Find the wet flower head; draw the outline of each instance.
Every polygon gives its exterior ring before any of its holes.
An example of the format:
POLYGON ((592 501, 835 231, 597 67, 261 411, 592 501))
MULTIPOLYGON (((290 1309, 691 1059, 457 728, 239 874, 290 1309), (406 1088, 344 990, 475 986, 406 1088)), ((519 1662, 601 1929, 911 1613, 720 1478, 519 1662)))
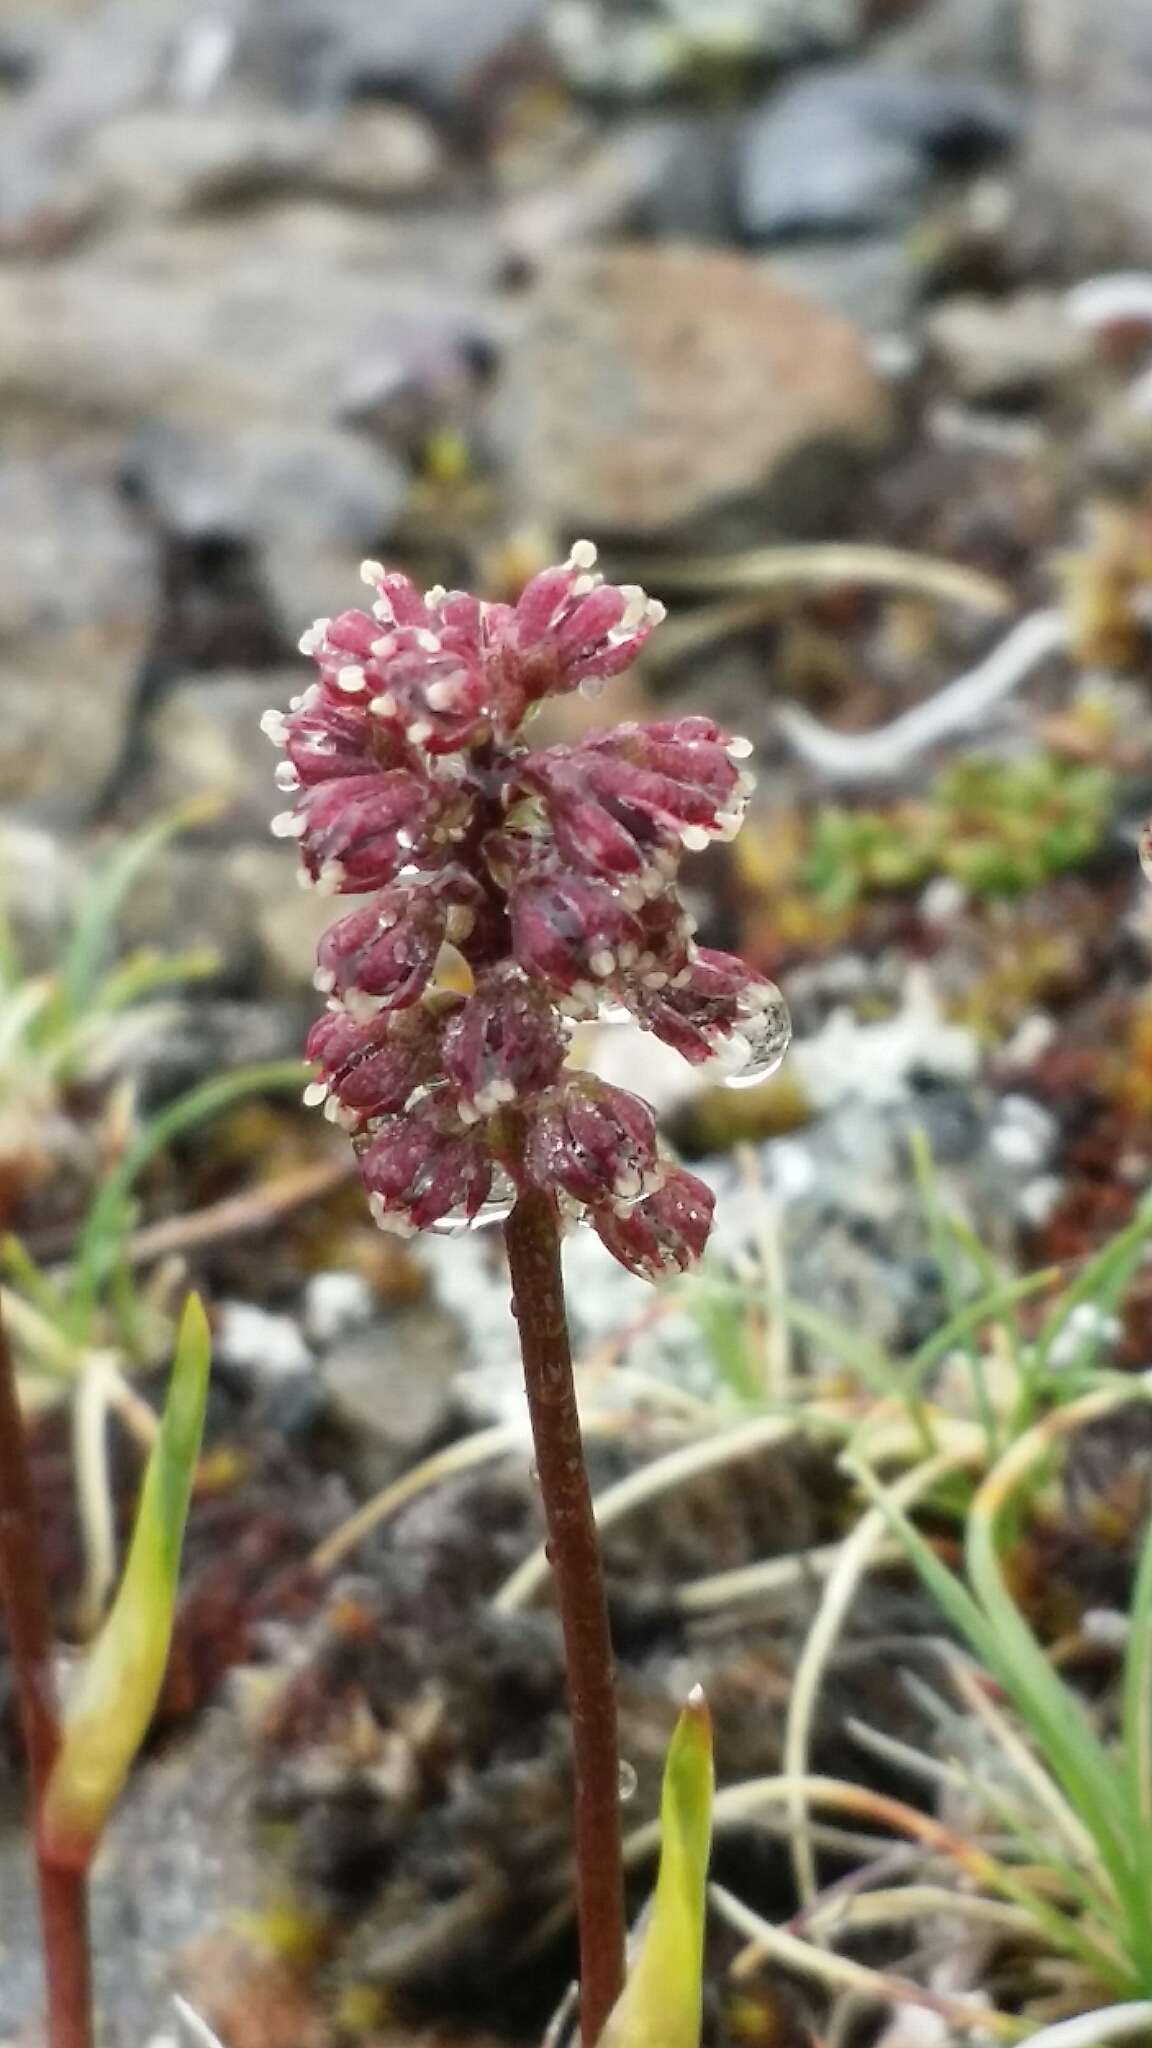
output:
POLYGON ((567 1215, 586 1217, 618 1260, 648 1278, 687 1267, 701 1252, 711 1223, 711 1191, 660 1152, 652 1110, 638 1098, 565 1064, 575 1021, 628 1016, 695 1063, 720 1057, 734 1080, 758 1078, 777 1067, 789 1040, 787 1013, 776 988, 734 957, 697 946, 677 888, 680 859, 738 831, 750 786, 748 741, 727 739, 707 717, 598 728, 573 745, 532 748, 524 728, 541 699, 579 689, 592 694, 632 662, 663 612, 637 588, 604 583, 590 542, 577 542, 565 563, 536 575, 513 606, 435 587, 422 595, 405 576, 365 563, 372 607, 318 620, 300 641, 318 675, 286 712, 267 712, 263 728, 284 754, 276 779, 293 800, 271 829, 297 842, 304 885, 360 899, 320 942, 315 985, 329 1000, 306 1045, 319 1074, 306 1093, 350 1132, 376 1221, 403 1234, 503 1217, 526 1186, 547 1189, 567 1215))

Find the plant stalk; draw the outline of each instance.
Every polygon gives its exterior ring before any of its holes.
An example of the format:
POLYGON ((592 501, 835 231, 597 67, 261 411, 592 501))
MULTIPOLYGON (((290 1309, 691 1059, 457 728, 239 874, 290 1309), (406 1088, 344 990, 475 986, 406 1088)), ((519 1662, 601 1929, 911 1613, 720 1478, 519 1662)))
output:
POLYGON ((625 1915, 619 1800, 619 1756, 612 1651, 599 1548, 583 1452, 563 1291, 558 1218, 553 1200, 541 1191, 521 1194, 505 1226, 514 1313, 517 1318, 536 1462, 564 1642, 575 1778, 575 1862, 580 1954, 581 2031, 584 2048, 594 2047, 620 1994, 624 1981, 625 1915))
POLYGON ((39 1816, 60 1740, 52 1667, 53 1638, 42 1544, 12 1352, 0 1325, 0 1606, 3 1610, 29 1776, 48 2008, 47 2031, 48 2048, 92 2048, 90 1963, 85 1872, 56 1867, 45 1857, 40 1839, 39 1816))

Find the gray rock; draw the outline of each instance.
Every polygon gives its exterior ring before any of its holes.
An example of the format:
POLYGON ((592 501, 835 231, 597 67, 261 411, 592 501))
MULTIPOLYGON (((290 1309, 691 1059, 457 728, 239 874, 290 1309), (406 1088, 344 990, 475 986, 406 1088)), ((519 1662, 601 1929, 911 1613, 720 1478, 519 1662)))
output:
POLYGON ((1152 93, 1152 18, 1144 0, 1109 0, 1102 6, 1095 0, 1023 0, 1025 46, 1030 84, 1039 95, 1054 95, 1070 103, 1109 105, 1116 116, 1147 109, 1152 93))
POLYGON ((441 1310, 418 1304, 364 1328, 339 1335, 321 1361, 320 1376, 333 1417, 351 1433, 364 1487, 382 1487, 449 1435, 461 1412, 456 1383, 466 1354, 457 1321, 441 1310))
POLYGON ((869 44, 869 62, 882 69, 924 77, 957 74, 970 79, 980 77, 1000 86, 1016 85, 1022 73, 1023 9, 1027 0, 925 0, 925 4, 899 11, 896 22, 869 44))
POLYGON ((767 242, 802 235, 825 234, 842 236, 889 228, 910 220, 938 169, 956 164, 969 165, 1003 154, 1017 136, 1018 118, 1012 98, 981 81, 889 76, 863 64, 824 69, 773 95, 749 118, 739 149, 736 171, 736 212, 742 230, 754 239, 767 242))
MULTIPOLYGON (((101 2048, 137 2048, 171 2025, 170 1992, 180 1980, 179 1953, 209 1929, 266 1907, 269 1887, 268 1855, 250 1820, 250 1792, 258 1767, 246 1732, 235 1711, 220 1707, 204 1717, 196 1731, 138 1770, 116 1810, 95 1867, 91 1904, 97 1991, 102 2017, 101 2048)), ((31 1859, 23 1832, 0 1833, 0 2040, 32 2040, 43 1997, 31 1859)))
MULTIPOLYGON (((219 813, 204 830, 215 841, 265 840, 273 810, 284 807, 272 781, 276 756, 260 730, 260 717, 270 704, 288 702, 285 686, 290 679, 295 694, 304 673, 273 671, 272 676, 224 671, 176 680, 149 720, 142 742, 142 760, 121 805, 121 815, 143 818, 166 811, 191 795, 212 797, 219 805, 219 813)), ((285 882, 290 881, 290 862, 285 864, 285 882)))
POLYGON ((754 258, 682 246, 626 246, 566 253, 545 272, 527 306, 524 327, 504 366, 498 411, 518 491, 531 516, 562 531, 645 534, 685 533, 707 521, 709 545, 719 544, 718 513, 755 532, 777 520, 790 531, 816 527, 831 514, 850 470, 883 442, 887 428, 887 399, 859 338, 846 323, 788 287, 754 258))
POLYGON ((10 934, 20 961, 29 973, 41 973, 58 961, 61 942, 66 932, 82 879, 82 863, 55 833, 8 819, 0 824, 0 915, 10 934))
POLYGON ((455 107, 476 94, 490 70, 541 21, 545 0, 484 0, 482 7, 465 0, 391 0, 384 8, 370 0, 254 0, 241 42, 240 65, 293 103, 324 106, 370 95, 410 95, 435 107, 455 107))
POLYGON ((1152 20, 1143 0, 1109 0, 1105 7, 1088 0, 1025 0, 1026 44, 1033 107, 1022 165, 1019 239, 1025 260, 1065 279, 1099 270, 1152 263, 1152 20))
POLYGON ((943 301, 925 315, 924 331, 958 396, 976 404, 1014 403, 1048 397, 1067 387, 1090 360, 1090 338, 1068 320, 1060 295, 1037 291, 1023 293, 1003 302, 964 297, 943 301))
POLYGON ((871 235, 866 238, 823 238, 783 245, 773 250, 773 271, 781 281, 843 317, 862 335, 874 341, 907 334, 919 295, 920 278, 907 235, 871 235))
POLYGON ((473 309, 488 286, 496 251, 496 227, 455 211, 417 220, 303 201, 179 224, 136 221, 132 230, 73 252, 31 274, 23 267, 0 268, 0 403, 67 430, 96 421, 131 431, 150 416, 220 436, 262 425, 294 434, 327 426, 350 387, 395 364, 398 326, 441 328, 454 309, 473 309))
POLYGON ((365 107, 335 118, 270 108, 236 97, 226 103, 190 108, 148 107, 129 110, 100 126, 82 158, 83 175, 92 181, 93 201, 118 214, 127 209, 154 215, 175 215, 264 200, 273 195, 316 191, 341 199, 375 207, 429 192, 442 171, 441 151, 431 127, 416 111, 399 106, 365 107))
POLYGON ((256 986, 273 999, 306 994, 314 1007, 312 984, 317 943, 334 918, 332 900, 297 887, 292 858, 281 841, 230 848, 227 858, 228 883, 240 893, 247 962, 256 986))
POLYGON ((336 427, 306 428, 289 419, 274 425, 241 425, 231 434, 196 431, 158 422, 135 436, 126 454, 125 469, 136 493, 166 534, 191 542, 206 535, 247 549, 257 563, 289 643, 318 615, 339 606, 339 591, 352 592, 361 559, 381 553, 406 501, 410 479, 401 463, 361 434, 336 427))
POLYGON ((148 538, 128 516, 97 458, 53 456, 40 461, 12 460, 0 466, 0 697, 5 707, 0 753, 0 801, 59 822, 77 821, 89 814, 123 745, 136 676, 150 638, 155 589, 154 550, 148 538))

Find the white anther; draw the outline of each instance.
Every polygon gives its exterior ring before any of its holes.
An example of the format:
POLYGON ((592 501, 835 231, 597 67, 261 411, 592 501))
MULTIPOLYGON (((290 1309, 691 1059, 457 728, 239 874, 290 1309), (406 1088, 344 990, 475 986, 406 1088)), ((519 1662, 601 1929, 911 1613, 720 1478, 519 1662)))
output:
POLYGON ((320 650, 331 622, 330 617, 319 617, 301 635, 298 642, 299 652, 310 657, 320 650))
POLYGON ((263 713, 260 720, 260 729, 275 746, 283 747, 287 740, 287 727, 285 715, 280 709, 272 707, 263 713))
POLYGON ((335 679, 337 687, 345 693, 354 694, 363 691, 366 686, 366 677, 365 670, 357 664, 350 664, 342 667, 337 671, 335 679))
POLYGON ((273 836, 280 838, 300 838, 306 830, 306 819, 301 815, 293 811, 285 811, 275 815, 271 820, 270 829, 273 836))
POLYGON ((359 571, 360 579, 368 586, 375 587, 383 580, 385 573, 383 563, 370 559, 366 559, 360 563, 359 571))

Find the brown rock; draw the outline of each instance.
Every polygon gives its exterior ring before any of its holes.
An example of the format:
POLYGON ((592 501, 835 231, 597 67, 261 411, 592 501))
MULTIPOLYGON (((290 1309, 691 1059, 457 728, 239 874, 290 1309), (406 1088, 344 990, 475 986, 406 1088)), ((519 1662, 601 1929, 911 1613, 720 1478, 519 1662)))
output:
POLYGON ((782 283, 769 266, 751 257, 684 246, 636 246, 566 251, 544 275, 529 301, 524 328, 509 356, 499 402, 521 491, 532 516, 566 532, 667 534, 694 526, 727 507, 760 530, 810 531, 824 524, 844 484, 845 472, 884 441, 888 411, 885 396, 859 336, 847 322, 782 283))

